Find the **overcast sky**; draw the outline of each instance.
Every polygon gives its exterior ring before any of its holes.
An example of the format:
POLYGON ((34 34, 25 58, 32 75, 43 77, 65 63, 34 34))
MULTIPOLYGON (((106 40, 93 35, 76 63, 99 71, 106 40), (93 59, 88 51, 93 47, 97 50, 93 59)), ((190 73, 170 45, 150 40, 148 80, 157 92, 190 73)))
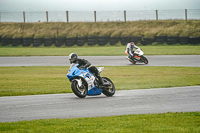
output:
POLYGON ((100 11, 112 11, 133 10, 161 10, 182 9, 200 9, 200 0, 0 0, 0 12, 6 12, 37 11, 88 11, 95 11, 93 10, 100 11))

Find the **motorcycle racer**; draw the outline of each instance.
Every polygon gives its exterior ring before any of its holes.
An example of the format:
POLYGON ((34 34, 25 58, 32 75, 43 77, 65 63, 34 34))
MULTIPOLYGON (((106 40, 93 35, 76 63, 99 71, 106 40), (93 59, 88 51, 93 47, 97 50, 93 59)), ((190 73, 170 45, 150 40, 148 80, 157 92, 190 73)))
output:
POLYGON ((134 42, 130 42, 129 44, 128 42, 126 49, 126 54, 129 56, 130 60, 133 56, 134 58, 134 52, 135 52, 134 48, 139 49, 141 49, 137 46, 136 46, 134 42))
POLYGON ((70 64, 75 63, 75 64, 78 63, 79 64, 78 67, 80 69, 84 69, 88 67, 89 71, 93 73, 97 78, 100 82, 100 85, 105 85, 101 76, 100 75, 99 71, 98 70, 95 66, 91 66, 91 63, 88 61, 87 60, 78 58, 78 55, 75 53, 71 53, 69 56, 70 64), (89 67, 90 66, 92 67, 89 67))

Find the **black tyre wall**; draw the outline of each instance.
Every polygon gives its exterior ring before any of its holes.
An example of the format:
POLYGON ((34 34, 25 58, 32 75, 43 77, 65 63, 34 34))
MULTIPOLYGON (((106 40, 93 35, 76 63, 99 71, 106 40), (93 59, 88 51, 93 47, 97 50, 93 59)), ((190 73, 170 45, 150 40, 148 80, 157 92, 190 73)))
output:
POLYGON ((12 46, 17 46, 22 44, 23 38, 22 37, 20 38, 13 37, 12 40, 12 46))
POLYGON ((4 46, 10 45, 12 42, 12 38, 10 37, 2 37, 1 40, 1 45, 4 46))
POLYGON ((33 38, 33 47, 38 47, 43 44, 43 38, 33 38))
POLYGON ((88 36, 87 39, 87 43, 89 46, 96 45, 98 41, 97 42, 98 37, 96 36, 88 36))
POLYGON ((128 36, 121 36, 120 38, 122 46, 123 45, 125 45, 130 42, 131 38, 128 36))
POLYGON ((77 37, 66 37, 66 43, 65 41, 66 46, 75 46, 73 45, 77 44, 77 37))
POLYGON ((200 44, 200 37, 190 37, 189 40, 191 44, 200 44))
POLYGON ((142 45, 145 45, 143 46, 148 45, 149 45, 153 43, 155 40, 155 38, 153 38, 143 37, 142 40, 142 45))
POLYGON ((120 41, 120 37, 116 37, 112 36, 114 37, 110 37, 110 45, 114 45, 118 43, 120 41))
POLYGON ((60 46, 65 45, 66 37, 59 37, 55 38, 55 46, 58 47, 62 47, 60 46))
POLYGON ((134 42, 136 44, 140 43, 142 38, 143 37, 131 37, 130 40, 130 42, 134 42))
POLYGON ((167 36, 167 44, 171 45, 174 44, 179 43, 179 39, 178 36, 167 36))
POLYGON ((44 46, 50 46, 55 43, 55 38, 44 38, 44 46))
POLYGON ((179 43, 182 44, 189 44, 189 37, 188 37, 183 36, 179 37, 179 43))
POLYGON ((25 47, 27 47, 31 45, 32 43, 33 45, 33 37, 24 37, 23 40, 22 46, 25 47))
POLYGON ((77 45, 79 46, 83 46, 87 41, 87 37, 79 36, 77 39, 77 45))
POLYGON ((156 36, 155 39, 155 41, 159 44, 167 43, 167 36, 156 36))
POLYGON ((99 36, 98 39, 98 45, 101 46, 105 46, 109 41, 110 37, 108 36, 99 36))

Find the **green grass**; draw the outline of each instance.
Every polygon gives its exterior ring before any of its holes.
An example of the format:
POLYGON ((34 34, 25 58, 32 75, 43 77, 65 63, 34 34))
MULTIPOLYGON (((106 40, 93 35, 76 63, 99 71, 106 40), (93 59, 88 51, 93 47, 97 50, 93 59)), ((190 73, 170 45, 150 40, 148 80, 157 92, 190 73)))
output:
POLYGON ((96 132, 101 133, 150 133, 148 132, 157 133, 200 133, 200 112, 189 112, 187 113, 172 113, 156 114, 134 115, 129 115, 115 116, 107 117, 85 118, 63 119, 52 119, 44 120, 22 121, 18 122, 0 123, 0 132, 3 133, 28 133, 26 132, 33 133, 83 133, 81 132, 92 133, 96 132))
MULTIPOLYGON (((81 47, 75 47, 77 46, 71 47, 66 47, 62 48, 50 47, 31 48, 17 47, 0 47, 0 56, 68 56, 70 53, 75 52, 79 54, 77 55, 84 56, 113 56, 117 55, 124 56, 126 55, 124 51, 126 50, 126 46, 124 46, 118 45, 120 46, 116 46, 92 47, 87 47, 89 46, 81 47)), ((189 45, 175 45, 171 46, 138 46, 143 49, 145 55, 200 55, 200 45, 195 46, 189 45)))
MULTIPOLYGON (((200 85, 200 67, 164 67, 148 66, 144 67, 140 66, 106 66, 104 70, 101 75, 111 78, 115 85, 117 90, 143 89, 154 88, 174 87, 181 86, 191 86, 200 85)), ((48 66, 50 67, 0 67, 0 74, 1 72, 0 81, 0 96, 5 96, 28 95, 47 94, 62 93, 71 93, 71 85, 69 81, 66 76, 69 67, 64 67, 60 66, 56 67, 48 66)))

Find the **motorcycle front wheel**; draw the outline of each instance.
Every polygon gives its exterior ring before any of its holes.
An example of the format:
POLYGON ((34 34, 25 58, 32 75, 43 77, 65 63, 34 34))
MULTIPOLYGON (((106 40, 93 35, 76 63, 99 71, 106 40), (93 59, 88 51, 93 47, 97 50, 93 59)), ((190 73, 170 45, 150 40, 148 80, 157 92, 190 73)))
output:
POLYGON ((109 97, 113 96, 115 93, 115 87, 113 83, 110 79, 106 77, 102 77, 104 83, 105 82, 106 82, 110 84, 110 86, 108 86, 104 87, 103 91, 102 92, 103 94, 109 97))
POLYGON ((143 56, 141 57, 144 63, 147 64, 148 64, 148 61, 146 57, 143 56))
POLYGON ((88 92, 88 89, 84 86, 86 85, 82 85, 80 88, 77 81, 76 80, 72 80, 74 81, 71 81, 71 88, 75 95, 80 98, 85 98, 88 92))

